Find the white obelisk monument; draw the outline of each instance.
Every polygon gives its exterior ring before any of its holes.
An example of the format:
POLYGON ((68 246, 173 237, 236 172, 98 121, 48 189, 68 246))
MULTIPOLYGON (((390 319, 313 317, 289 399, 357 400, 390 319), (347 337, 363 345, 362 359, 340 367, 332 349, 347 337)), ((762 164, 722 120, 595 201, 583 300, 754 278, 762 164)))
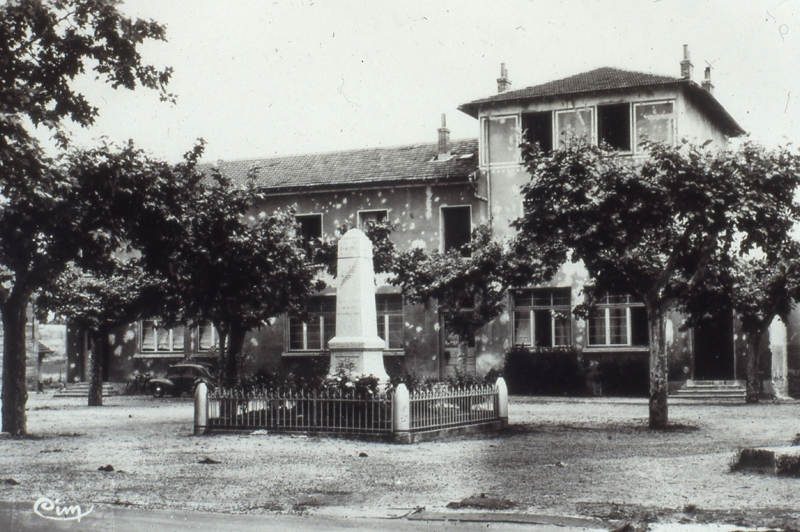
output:
POLYGON ((336 308, 336 336, 330 340, 328 345, 331 353, 329 374, 333 376, 340 367, 351 367, 356 375, 376 375, 384 385, 389 379, 384 367, 383 354, 385 343, 377 334, 375 287, 372 244, 365 234, 357 229, 350 229, 340 240, 338 246, 338 262, 337 273, 338 281, 336 308))

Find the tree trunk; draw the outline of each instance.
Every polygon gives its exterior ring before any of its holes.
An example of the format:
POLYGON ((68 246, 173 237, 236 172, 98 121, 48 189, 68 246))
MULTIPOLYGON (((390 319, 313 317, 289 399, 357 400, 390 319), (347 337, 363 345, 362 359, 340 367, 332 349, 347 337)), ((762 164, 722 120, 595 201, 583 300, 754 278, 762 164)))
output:
POLYGON ((28 396, 26 385, 26 360, 27 356, 25 336, 26 330, 26 313, 27 301, 23 297, 21 301, 11 298, 3 308, 2 317, 4 332, 3 359, 2 408, 2 431, 15 436, 27 435, 27 428, 25 408, 28 396))
POLYGON ((746 372, 746 403, 758 403, 761 395, 762 385, 760 375, 760 359, 758 355, 758 347, 764 332, 758 333, 745 333, 743 336, 743 343, 746 372))
POLYGON ((463 375, 467 375, 468 349, 468 341, 463 339, 459 338, 458 347, 458 354, 457 367, 459 372, 463 375))
POLYGON ((666 344, 666 318, 665 313, 662 309, 648 308, 648 323, 650 335, 650 354, 649 358, 650 386, 649 411, 649 428, 654 429, 662 429, 668 427, 668 405, 667 401, 668 389, 668 370, 666 344))
POLYGON ((232 324, 229 328, 229 332, 228 343, 225 362, 225 383, 226 387, 236 387, 239 383, 239 363, 241 358, 246 332, 245 328, 237 324, 232 324))
POLYGON ((227 367, 228 337, 228 330, 223 327, 215 325, 217 331, 219 336, 219 347, 216 364, 216 376, 220 385, 225 385, 225 378, 227 367))
POLYGON ((91 333, 91 366, 90 383, 88 399, 88 406, 103 406, 103 401, 102 395, 103 391, 103 366, 107 348, 107 331, 102 329, 99 331, 91 333))
MULTIPOLYGON (((44 354, 37 352, 37 376, 36 374, 37 389, 36 390, 37 394, 43 392, 42 371, 43 362, 44 354)), ((37 349, 38 349, 38 344, 36 345, 37 349)))

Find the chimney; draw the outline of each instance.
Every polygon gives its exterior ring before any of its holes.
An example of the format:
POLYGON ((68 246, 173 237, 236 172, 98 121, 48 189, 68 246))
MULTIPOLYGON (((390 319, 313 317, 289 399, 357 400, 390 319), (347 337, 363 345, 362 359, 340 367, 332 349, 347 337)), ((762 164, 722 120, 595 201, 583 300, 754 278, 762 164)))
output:
POLYGON ((497 79, 498 93, 502 93, 508 90, 511 86, 511 82, 508 78, 505 63, 501 63, 501 77, 497 79))
POLYGON ((688 49, 688 45, 684 44, 683 47, 683 59, 680 63, 681 69, 681 77, 686 80, 692 80, 693 66, 690 60, 690 54, 688 49))
POLYGON ((451 157, 450 148, 450 131, 446 126, 446 114, 441 114, 441 126, 438 130, 438 150, 437 161, 442 161, 447 160, 451 157))
POLYGON ((711 81, 711 67, 709 66, 705 68, 704 75, 704 79, 701 84, 704 89, 710 93, 714 94, 713 93, 714 86, 711 81))

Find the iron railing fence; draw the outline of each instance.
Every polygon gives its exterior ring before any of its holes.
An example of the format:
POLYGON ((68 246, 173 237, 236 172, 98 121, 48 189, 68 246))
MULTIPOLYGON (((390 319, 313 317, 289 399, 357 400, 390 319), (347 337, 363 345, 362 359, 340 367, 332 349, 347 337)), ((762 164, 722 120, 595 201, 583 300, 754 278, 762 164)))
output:
POLYGON ((410 393, 410 432, 416 432, 433 430, 491 422, 499 419, 499 397, 498 388, 493 385, 454 388, 444 387, 427 391, 415 391, 410 393))
POLYGON ((507 394, 504 381, 499 380, 497 384, 462 388, 438 387, 431 390, 408 392, 404 384, 386 393, 370 394, 336 391, 281 390, 248 392, 219 389, 210 392, 203 386, 196 395, 195 412, 195 432, 200 435, 206 431, 245 430, 263 429, 284 432, 313 432, 379 436, 421 433, 499 422, 507 423, 507 394))
POLYGON ((392 399, 386 394, 360 396, 354 393, 305 391, 268 391, 249 393, 233 390, 217 390, 208 394, 208 425, 210 429, 245 430, 262 429, 292 432, 331 432, 365 434, 387 434, 392 432, 392 399))

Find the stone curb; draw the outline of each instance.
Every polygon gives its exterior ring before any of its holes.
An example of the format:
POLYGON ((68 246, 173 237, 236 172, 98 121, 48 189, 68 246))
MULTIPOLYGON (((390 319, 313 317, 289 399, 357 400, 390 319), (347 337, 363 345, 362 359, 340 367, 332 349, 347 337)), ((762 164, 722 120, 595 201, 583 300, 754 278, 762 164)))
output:
POLYGON ((425 510, 406 516, 406 519, 414 521, 452 521, 498 523, 509 523, 539 525, 547 525, 565 527, 578 527, 593 530, 602 530, 606 531, 620 528, 626 523, 622 521, 608 521, 592 518, 570 517, 502 512, 429 512, 425 510))

